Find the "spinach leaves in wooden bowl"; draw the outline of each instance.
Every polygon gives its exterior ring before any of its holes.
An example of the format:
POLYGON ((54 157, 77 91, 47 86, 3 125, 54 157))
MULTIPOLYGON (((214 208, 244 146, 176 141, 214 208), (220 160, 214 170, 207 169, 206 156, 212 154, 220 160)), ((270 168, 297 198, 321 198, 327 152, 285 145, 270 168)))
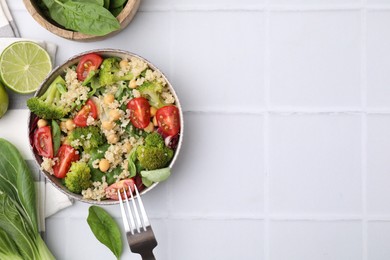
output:
POLYGON ((44 27, 53 33, 64 38, 80 41, 89 41, 102 39, 117 33, 128 25, 134 16, 140 4, 140 0, 23 0, 27 9, 36 21, 44 27))

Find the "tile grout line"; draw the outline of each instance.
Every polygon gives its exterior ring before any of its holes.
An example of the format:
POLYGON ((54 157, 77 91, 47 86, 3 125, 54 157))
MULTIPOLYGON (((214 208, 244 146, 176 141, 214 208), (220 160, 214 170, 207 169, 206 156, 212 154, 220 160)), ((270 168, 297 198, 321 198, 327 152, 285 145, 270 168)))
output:
MULTIPOLYGON (((368 260, 368 228, 367 201, 367 138, 367 113, 362 113, 362 131, 361 133, 362 137, 361 150, 362 162, 361 166, 362 182, 362 223, 362 248, 363 260, 368 260)), ((367 96, 368 92, 367 85, 367 11, 366 7, 367 5, 367 0, 362 0, 361 21, 361 62, 361 83, 362 105, 362 110, 367 112, 367 96)))
POLYGON ((270 196, 269 185, 270 181, 269 160, 269 129, 270 127, 269 118, 270 94, 270 56, 271 58, 270 49, 270 16, 269 5, 270 0, 266 0, 266 7, 264 19, 265 19, 265 23, 264 40, 265 38, 264 51, 264 97, 265 95, 264 101, 267 112, 263 116, 264 129, 263 136, 264 140, 263 141, 264 149, 263 147, 264 157, 264 167, 263 165, 264 173, 264 224, 263 222, 264 230, 264 249, 263 253, 266 260, 270 259, 270 205, 270 196))
MULTIPOLYGON (((169 46, 169 54, 170 52, 169 59, 169 71, 173 79, 175 74, 174 69, 174 60, 173 58, 174 46, 175 27, 174 22, 176 18, 175 12, 174 11, 170 11, 170 27, 169 25, 170 31, 169 38, 171 44, 169 46)), ((173 209, 173 193, 172 184, 170 181, 168 184, 168 213, 167 217, 164 221, 164 222, 168 229, 170 224, 169 219, 171 219, 171 217, 173 209)), ((166 252, 168 260, 172 258, 173 242, 172 232, 168 232, 167 239, 168 240, 167 247, 168 247, 166 252)))

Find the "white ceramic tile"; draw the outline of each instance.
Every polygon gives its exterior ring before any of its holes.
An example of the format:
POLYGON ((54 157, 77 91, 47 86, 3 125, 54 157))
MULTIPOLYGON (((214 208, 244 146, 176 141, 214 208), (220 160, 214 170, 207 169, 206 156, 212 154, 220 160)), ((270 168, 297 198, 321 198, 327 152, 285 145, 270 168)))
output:
POLYGON ((328 107, 332 106, 345 107, 354 107, 360 105, 360 38, 360 11, 314 11, 312 12, 272 12, 270 19, 270 100, 272 106, 315 107, 328 107))
POLYGON ((263 222, 256 220, 169 220, 169 234, 172 245, 169 260, 177 260, 222 259, 226 260, 249 259, 261 260, 266 258, 263 257, 264 245, 264 231, 263 222))
POLYGON ((262 118, 258 116, 232 115, 198 114, 187 113, 185 120, 185 139, 180 156, 170 180, 172 199, 172 215, 199 216, 260 216, 263 211, 263 174, 263 129, 262 118))
POLYGON ((110 48, 126 50, 140 55, 147 59, 158 67, 169 76, 170 58, 170 45, 171 15, 167 12, 158 12, 154 13, 144 12, 139 12, 135 17, 128 27, 118 34, 108 39, 91 43, 73 42, 61 38, 49 32, 43 28, 25 12, 17 12, 15 18, 20 28, 22 36, 26 38, 36 38, 37 32, 42 35, 46 36, 41 38, 55 43, 59 46, 57 56, 57 64, 60 64, 72 56, 84 51, 101 48, 110 48))
POLYGON ((178 12, 174 18, 175 32, 173 45, 174 77, 174 84, 182 98, 182 104, 186 110, 251 110, 255 110, 262 107, 264 99, 263 91, 264 33, 264 15, 260 12, 249 12, 245 13, 233 12, 178 12))
POLYGON ((151 0, 141 0, 139 9, 140 11, 144 10, 163 9, 167 9, 172 8, 172 3, 176 1, 174 0, 161 0, 157 1, 151 0))
POLYGON ((381 107, 390 108, 390 91, 389 87, 390 81, 390 76, 387 69, 390 65, 390 51, 388 47, 390 43, 390 33, 385 25, 390 22, 390 11, 371 11, 367 13, 367 102, 370 107, 381 107))
POLYGON ((390 214, 390 210, 389 206, 390 200, 390 193, 389 186, 386 184, 390 183, 390 162, 389 158, 390 152, 390 115, 372 115, 368 117, 367 146, 367 192, 368 212, 374 214, 390 214))
MULTIPOLYGON (((104 245, 99 242, 93 234, 86 220, 86 217, 70 218, 65 219, 57 218, 49 218, 46 223, 47 227, 46 238, 47 244, 50 249, 56 258, 60 260, 65 259, 81 260, 86 259, 94 259, 98 260, 111 259, 115 259, 115 258, 111 251, 104 245), (57 242, 61 240, 61 244, 57 242)), ((156 258, 161 259, 168 259, 167 256, 168 241, 167 237, 169 233, 166 227, 165 221, 161 220, 151 219, 154 232, 159 244, 154 251, 156 258)), ((122 235, 123 249, 121 259, 140 259, 139 255, 136 255, 130 252, 120 218, 115 218, 121 230, 122 235)))
POLYGON ((29 147, 29 142, 27 126, 27 120, 29 112, 28 110, 10 110, 0 119, 0 138, 3 138, 15 145, 20 152, 24 159, 31 160, 33 157, 32 153, 29 147))
POLYGON ((373 222, 368 224, 368 259, 377 260, 386 260, 390 259, 390 248, 388 244, 390 240, 390 222, 373 222))
POLYGON ((270 260, 301 260, 305 259, 326 260, 343 260, 350 259, 357 260, 362 259, 362 230, 360 222, 320 222, 300 221, 296 222, 279 221, 270 223, 270 260))
POLYGON ((281 214, 316 214, 314 215, 351 214, 361 212, 361 118, 356 115, 323 115, 273 115, 270 119, 269 155, 270 197, 270 209, 272 213, 281 214))
POLYGON ((270 3, 273 4, 290 4, 288 5, 295 4, 306 4, 311 5, 322 4, 326 6, 326 5, 333 4, 354 4, 362 2, 359 0, 270 0, 270 3))
POLYGON ((368 2, 366 3, 373 4, 390 4, 390 2, 387 0, 365 0, 368 2))

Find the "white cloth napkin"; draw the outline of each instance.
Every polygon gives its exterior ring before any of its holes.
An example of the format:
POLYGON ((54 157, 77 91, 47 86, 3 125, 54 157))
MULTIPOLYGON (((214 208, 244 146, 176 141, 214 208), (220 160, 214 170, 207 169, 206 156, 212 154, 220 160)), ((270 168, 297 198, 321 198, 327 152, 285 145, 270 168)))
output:
MULTIPOLYGON (((55 188, 52 184, 48 183, 44 177, 38 172, 34 172, 38 178, 36 178, 37 198, 37 205, 39 221, 39 230, 44 233, 45 229, 45 219, 62 209, 70 206, 73 204, 73 200, 55 188)), ((49 42, 19 38, 20 35, 15 23, 9 10, 6 0, 0 0, 0 53, 8 46, 13 43, 19 41, 31 41, 35 42, 45 49, 49 54, 54 68, 57 48, 55 44, 49 42)), ((40 171, 37 169, 30 169, 33 171, 40 171)), ((25 105, 23 103, 23 110, 25 105)))

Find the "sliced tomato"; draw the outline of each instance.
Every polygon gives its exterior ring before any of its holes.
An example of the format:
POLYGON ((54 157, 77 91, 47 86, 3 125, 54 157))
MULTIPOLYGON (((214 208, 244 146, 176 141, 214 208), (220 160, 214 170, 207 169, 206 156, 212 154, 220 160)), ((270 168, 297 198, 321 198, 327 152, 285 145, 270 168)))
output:
POLYGON ((127 198, 130 198, 131 195, 130 194, 134 192, 134 184, 135 184, 133 179, 126 179, 115 183, 106 188, 105 193, 106 191, 106 197, 110 199, 117 200, 119 199, 118 194, 118 189, 120 193, 122 198, 122 199, 126 199, 124 193, 125 190, 126 192, 127 198))
POLYGON ((180 121, 179 110, 176 106, 172 105, 168 105, 170 106, 165 106, 157 110, 156 115, 157 122, 160 130, 161 130, 164 135, 170 136, 174 136, 178 134, 180 130, 180 121))
POLYGON ((101 64, 103 60, 103 58, 96 54, 93 53, 83 56, 78 64, 76 69, 78 81, 84 81, 87 77, 89 75, 90 71, 97 70, 101 64))
POLYGON ((52 135, 50 126, 45 126, 43 127, 37 128, 34 133, 34 139, 33 137, 34 142, 34 146, 37 151, 39 155, 44 156, 42 157, 52 158, 54 157, 53 146, 52 135))
POLYGON ((147 99, 142 97, 138 97, 138 98, 131 99, 127 105, 127 107, 130 111, 130 118, 131 122, 136 128, 143 129, 147 127, 149 125, 150 121, 150 105, 147 99))
POLYGON ((89 116, 90 116, 95 119, 96 119, 98 115, 98 111, 96 106, 94 102, 93 102, 90 98, 77 114, 74 119, 75 126, 76 125, 80 127, 86 127, 87 125, 87 120, 89 116))
POLYGON ((75 149, 69 145, 65 144, 59 148, 57 156, 58 160, 53 167, 54 175, 58 178, 65 178, 65 177, 68 172, 72 162, 79 160, 79 155, 75 149))

